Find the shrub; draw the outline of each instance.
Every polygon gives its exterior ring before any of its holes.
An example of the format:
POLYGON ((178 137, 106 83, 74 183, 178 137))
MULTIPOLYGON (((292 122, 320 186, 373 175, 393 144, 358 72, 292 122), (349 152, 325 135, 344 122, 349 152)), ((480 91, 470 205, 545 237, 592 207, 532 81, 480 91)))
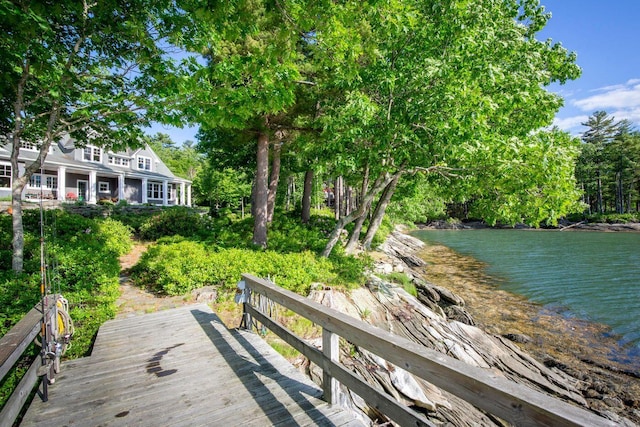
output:
POLYGON ((139 228, 140 237, 146 240, 156 240, 165 236, 179 235, 189 237, 193 236, 202 238, 210 234, 213 228, 212 220, 208 217, 200 214, 195 210, 185 207, 171 207, 163 210, 159 213, 146 220, 139 228))
MULTIPOLYGON (((322 282, 353 286, 354 282, 339 276, 336 267, 339 263, 318 256, 308 251, 293 253, 279 253, 272 251, 256 251, 240 248, 222 249, 218 250, 204 243, 177 239, 171 241, 163 240, 148 250, 132 270, 132 279, 139 285, 149 287, 158 292, 170 295, 181 295, 203 286, 214 285, 226 292, 233 292, 242 273, 249 273, 262 277, 267 277, 282 287, 304 295, 308 293, 312 282, 322 282)), ((336 260, 343 261, 356 258, 336 257, 336 260)), ((357 278, 361 279, 362 269, 357 278)), ((357 274, 351 273, 350 279, 357 274)))
POLYGON ((118 256, 124 255, 131 251, 133 246, 131 238, 132 236, 132 227, 126 226, 119 221, 111 218, 107 218, 105 219, 96 221, 99 233, 108 249, 113 251, 118 256))

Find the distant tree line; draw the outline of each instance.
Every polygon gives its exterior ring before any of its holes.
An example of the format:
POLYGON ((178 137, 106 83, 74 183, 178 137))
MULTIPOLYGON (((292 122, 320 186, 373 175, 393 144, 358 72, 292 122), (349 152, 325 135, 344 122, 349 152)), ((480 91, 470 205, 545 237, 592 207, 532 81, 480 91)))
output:
POLYGON ((576 166, 576 178, 583 192, 583 201, 587 206, 587 213, 592 214, 615 213, 622 214, 640 211, 640 132, 634 129, 628 120, 616 121, 614 117, 609 115, 604 111, 597 111, 582 124, 588 128, 582 135, 583 142, 576 166))

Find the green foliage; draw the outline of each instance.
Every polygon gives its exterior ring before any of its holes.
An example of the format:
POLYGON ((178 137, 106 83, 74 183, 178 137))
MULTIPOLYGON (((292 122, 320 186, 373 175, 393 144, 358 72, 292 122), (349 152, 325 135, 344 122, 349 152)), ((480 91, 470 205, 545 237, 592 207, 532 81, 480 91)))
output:
POLYGON ((640 132, 633 130, 630 123, 626 120, 618 121, 603 111, 596 111, 583 125, 588 127, 582 138, 583 142, 576 166, 576 177, 584 193, 583 199, 587 206, 587 213, 603 214, 607 212, 626 213, 637 210, 640 203, 640 132))
POLYGON ((584 217, 589 221, 587 222, 596 223, 621 224, 633 222, 640 222, 640 213, 636 213, 616 214, 598 214, 588 215, 584 217))
MULTIPOLYGON (((171 242, 163 241, 150 248, 142 257, 140 261, 132 270, 132 279, 139 285, 148 287, 160 293, 171 295, 182 295, 202 286, 213 285, 232 293, 242 273, 250 273, 260 277, 268 277, 277 284, 282 287, 304 295, 308 293, 312 282, 320 282, 354 287, 362 282, 362 269, 356 275, 352 270, 350 278, 338 273, 350 270, 340 263, 348 264, 347 257, 341 257, 335 262, 316 256, 310 252, 278 253, 270 250, 258 251, 247 249, 224 249, 216 250, 204 243, 175 238, 171 242)), ((359 269, 363 264, 358 264, 359 269)))
POLYGON ((421 174, 417 174, 406 178, 400 182, 387 211, 388 216, 396 223, 425 223, 430 220, 442 218, 446 215, 446 188, 441 181, 440 177, 421 174))
POLYGON ((202 155, 196 151, 192 141, 186 141, 180 146, 176 146, 175 142, 166 134, 158 133, 152 137, 145 137, 146 141, 157 155, 158 155, 169 169, 177 176, 191 180, 195 178, 201 170, 203 163, 202 155))
POLYGON ((131 238, 132 236, 132 230, 131 228, 112 218, 105 218, 107 219, 97 221, 98 232, 104 240, 106 247, 115 252, 115 255, 119 257, 130 252, 133 246, 131 238))
POLYGON ((186 236, 203 236, 211 232, 212 226, 212 222, 210 218, 201 214, 197 211, 187 207, 179 206, 164 209, 160 212, 147 219, 139 228, 139 233, 141 238, 147 240, 155 240, 165 236, 179 235, 186 236))
POLYGON ((574 167, 579 147, 580 141, 556 129, 549 131, 542 131, 530 134, 525 137, 496 141, 493 147, 478 146, 473 149, 474 155, 482 158, 483 168, 467 179, 454 182, 460 196, 465 195, 469 199, 469 215, 474 218, 481 218, 491 225, 498 223, 513 225, 517 223, 525 223, 536 227, 542 224, 556 226, 558 219, 570 213, 582 210, 582 206, 579 201, 580 195, 574 175, 574 167))
POLYGON ((194 182, 194 189, 199 196, 200 201, 212 207, 212 210, 218 210, 223 207, 228 207, 237 211, 244 198, 248 198, 251 194, 251 180, 245 172, 239 171, 232 168, 226 168, 222 170, 217 170, 209 165, 203 169, 194 182))
POLYGON ((393 231, 394 227, 393 218, 389 217, 390 216, 385 216, 380 226, 376 232, 372 241, 372 247, 374 248, 382 244, 389 234, 393 231))
POLYGON ((277 215, 278 220, 273 222, 269 229, 269 249, 279 252, 290 253, 288 252, 311 251, 315 253, 320 253, 326 243, 326 237, 334 224, 335 220, 326 216, 312 215, 308 224, 302 224, 297 216, 290 215, 277 215))

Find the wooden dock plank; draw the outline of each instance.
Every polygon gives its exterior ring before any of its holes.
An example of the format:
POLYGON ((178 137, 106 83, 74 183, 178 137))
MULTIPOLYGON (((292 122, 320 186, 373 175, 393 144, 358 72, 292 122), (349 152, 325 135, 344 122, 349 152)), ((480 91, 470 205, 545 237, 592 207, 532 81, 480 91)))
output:
POLYGON ((57 425, 90 426, 113 426, 136 425, 142 426, 251 425, 302 425, 345 426, 362 425, 350 414, 336 406, 331 406, 320 399, 322 391, 278 354, 257 335, 242 331, 228 330, 207 305, 194 305, 152 314, 111 321, 101 327, 92 356, 64 363, 57 382, 49 388, 49 402, 43 402, 36 397, 20 426, 57 425))

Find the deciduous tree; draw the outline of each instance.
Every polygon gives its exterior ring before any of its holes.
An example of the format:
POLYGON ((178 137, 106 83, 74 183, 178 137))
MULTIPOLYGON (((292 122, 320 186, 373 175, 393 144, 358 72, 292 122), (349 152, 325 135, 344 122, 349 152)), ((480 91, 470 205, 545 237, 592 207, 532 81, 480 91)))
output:
POLYGON ((0 52, 2 75, 2 107, 0 121, 2 131, 8 132, 11 145, 13 229, 13 269, 18 272, 23 269, 23 236, 21 195, 32 174, 40 168, 52 143, 65 134, 73 137, 79 146, 89 143, 109 147, 120 147, 136 143, 141 133, 138 126, 146 121, 144 112, 159 107, 158 102, 166 92, 155 78, 168 72, 167 62, 159 46, 165 21, 175 12, 172 2, 160 0, 111 0, 95 2, 63 0, 44 0, 20 1, 0 0, 0 52), (39 154, 35 161, 27 162, 22 173, 18 161, 21 145, 25 141, 38 145, 39 154))

